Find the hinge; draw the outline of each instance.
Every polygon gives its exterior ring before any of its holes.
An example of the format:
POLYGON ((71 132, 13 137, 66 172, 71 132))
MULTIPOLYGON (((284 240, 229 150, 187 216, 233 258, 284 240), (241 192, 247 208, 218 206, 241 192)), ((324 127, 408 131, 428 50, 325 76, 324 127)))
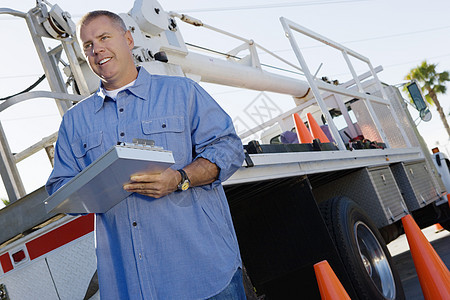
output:
POLYGON ((422 198, 422 203, 426 205, 427 203, 426 199, 424 198, 423 194, 420 194, 421 200, 422 198))
POLYGON ((390 217, 391 220, 394 221, 395 221, 395 218, 392 212, 388 206, 387 208, 387 212, 389 213, 390 217))
POLYGON ((405 214, 408 214, 409 212, 405 205, 403 201, 400 202, 400 203, 402 207, 405 214))

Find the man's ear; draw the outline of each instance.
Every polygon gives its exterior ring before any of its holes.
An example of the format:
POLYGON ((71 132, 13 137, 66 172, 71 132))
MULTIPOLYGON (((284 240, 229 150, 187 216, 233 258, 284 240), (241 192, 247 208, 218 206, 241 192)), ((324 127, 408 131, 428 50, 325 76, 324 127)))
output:
POLYGON ((134 40, 130 31, 128 29, 125 34, 125 37, 127 41, 127 43, 129 47, 130 51, 134 48, 134 40))

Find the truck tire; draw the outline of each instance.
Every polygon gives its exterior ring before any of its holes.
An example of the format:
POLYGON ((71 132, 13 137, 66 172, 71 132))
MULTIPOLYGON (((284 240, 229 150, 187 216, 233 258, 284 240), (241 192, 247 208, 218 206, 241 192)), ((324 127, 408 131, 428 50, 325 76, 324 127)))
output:
POLYGON ((342 261, 353 285, 353 287, 359 299, 405 299, 404 293, 400 278, 394 266, 391 256, 381 235, 376 227, 365 213, 356 203, 345 197, 335 197, 319 204, 322 215, 342 261))

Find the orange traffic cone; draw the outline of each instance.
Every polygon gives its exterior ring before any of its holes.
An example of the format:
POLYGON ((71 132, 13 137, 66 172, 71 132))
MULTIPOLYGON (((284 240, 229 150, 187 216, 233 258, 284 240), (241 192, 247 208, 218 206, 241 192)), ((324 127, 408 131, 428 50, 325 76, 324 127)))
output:
POLYGON ((330 141, 320 127, 311 114, 312 113, 307 113, 307 116, 310 128, 311 128, 312 135, 314 139, 318 139, 323 143, 329 143, 330 141))
POLYGON ((299 115, 296 113, 294 113, 293 116, 296 129, 299 142, 300 143, 312 143, 313 141, 312 135, 311 134, 306 126, 303 122, 299 115))
POLYGON ((435 226, 435 232, 437 233, 442 231, 445 229, 438 223, 436 223, 435 226))
POLYGON ((450 194, 447 194, 447 196, 449 207, 450 205, 450 194))
POLYGON ((321 297, 322 300, 336 300, 351 299, 326 260, 314 264, 314 268, 318 284, 321 297))
POLYGON ((411 215, 407 215, 402 218, 403 226, 407 237, 411 253, 422 290, 426 300, 439 300, 450 299, 450 272, 440 258, 426 238, 423 234, 411 215))

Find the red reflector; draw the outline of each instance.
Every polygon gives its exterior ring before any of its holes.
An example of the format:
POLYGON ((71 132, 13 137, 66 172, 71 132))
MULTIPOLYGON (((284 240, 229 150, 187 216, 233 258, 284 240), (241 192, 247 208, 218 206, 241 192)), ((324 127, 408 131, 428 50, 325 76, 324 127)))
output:
POLYGON ((94 229, 94 214, 92 213, 87 215, 77 218, 31 241, 26 243, 28 253, 30 260, 34 259, 49 252, 93 231, 94 229))
POLYGON ((24 251, 25 250, 21 250, 13 254, 12 255, 12 256, 14 263, 18 263, 20 262, 26 258, 26 255, 24 251))
POLYGON ((10 259, 9 254, 8 252, 0 256, 0 263, 2 267, 4 273, 5 273, 13 269, 14 268, 10 259))

